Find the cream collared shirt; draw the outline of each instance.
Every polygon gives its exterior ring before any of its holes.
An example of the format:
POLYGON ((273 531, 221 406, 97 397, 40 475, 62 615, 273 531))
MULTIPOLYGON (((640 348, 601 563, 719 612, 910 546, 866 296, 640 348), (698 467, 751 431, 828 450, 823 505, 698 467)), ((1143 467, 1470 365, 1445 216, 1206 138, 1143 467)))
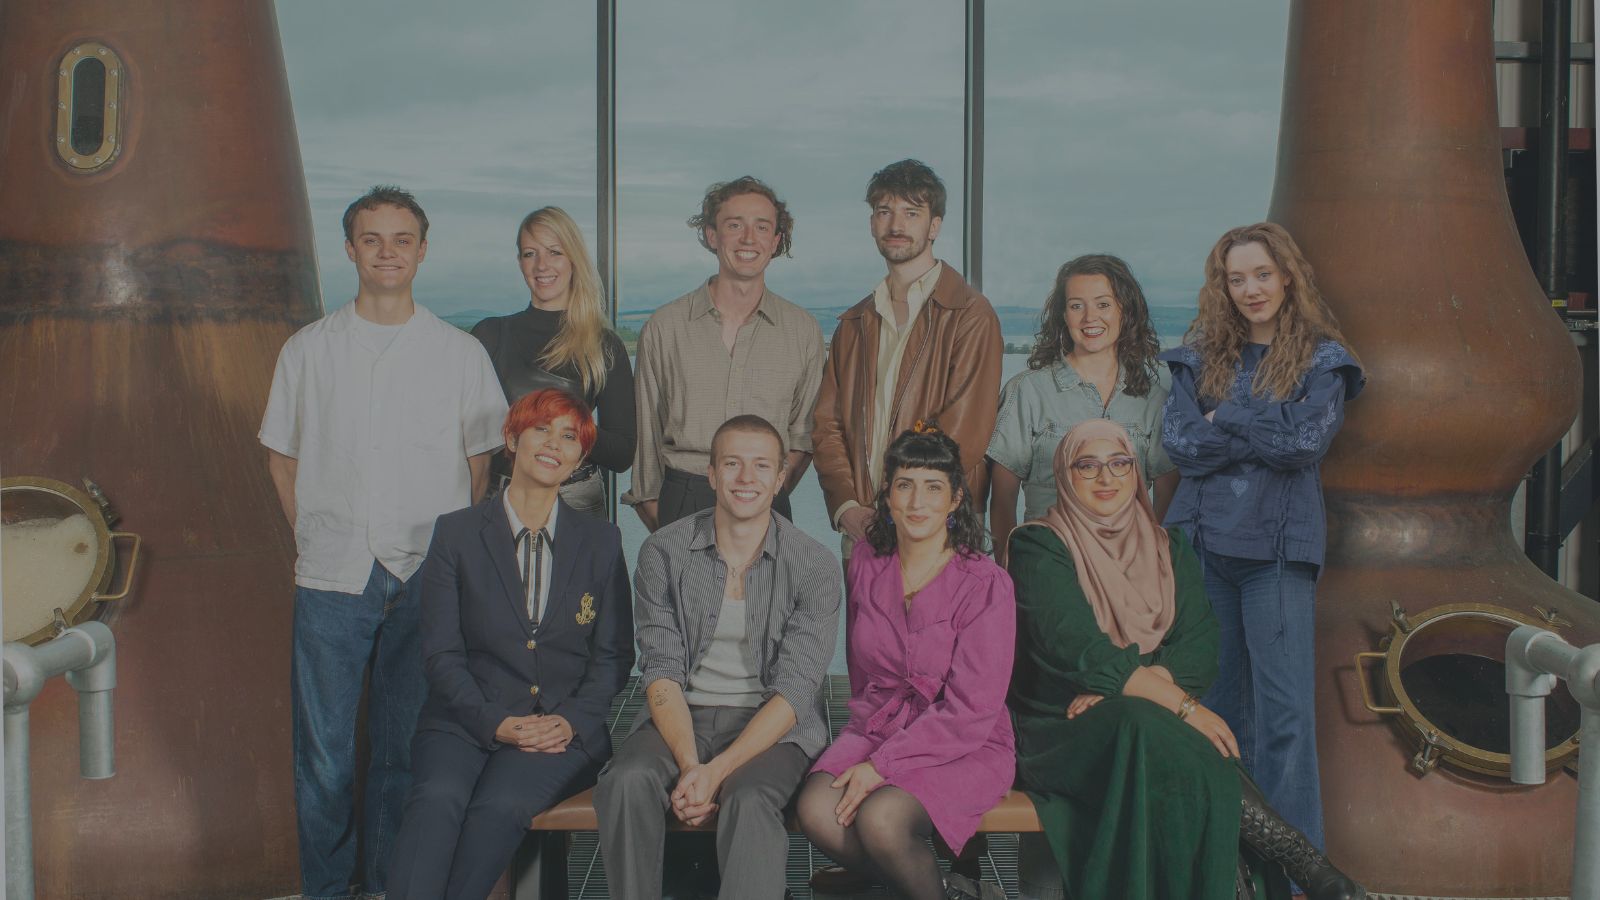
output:
POLYGON ((874 425, 869 446, 870 474, 874 491, 881 488, 883 459, 888 445, 897 435, 888 434, 896 386, 910 332, 942 272, 942 263, 936 260, 934 265, 909 286, 907 292, 908 314, 903 328, 896 327, 887 277, 876 286, 873 297, 874 308, 882 321, 879 333, 877 380, 874 411, 874 425))

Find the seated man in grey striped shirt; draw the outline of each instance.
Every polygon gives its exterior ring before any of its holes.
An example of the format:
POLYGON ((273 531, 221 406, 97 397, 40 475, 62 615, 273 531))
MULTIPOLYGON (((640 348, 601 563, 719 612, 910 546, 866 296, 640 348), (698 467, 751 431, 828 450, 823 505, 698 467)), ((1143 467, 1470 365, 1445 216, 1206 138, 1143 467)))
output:
POLYGON ((835 645, 842 588, 839 566, 826 548, 770 508, 785 475, 785 450, 781 432, 761 417, 745 414, 726 421, 712 437, 708 478, 716 496, 716 506, 662 528, 642 544, 635 581, 635 618, 641 676, 649 700, 633 730, 601 774, 595 797, 602 851, 613 896, 647 900, 662 896, 662 849, 668 815, 695 826, 718 812, 717 851, 724 900, 779 900, 783 895, 787 840, 782 815, 812 760, 829 740, 822 690, 835 645))

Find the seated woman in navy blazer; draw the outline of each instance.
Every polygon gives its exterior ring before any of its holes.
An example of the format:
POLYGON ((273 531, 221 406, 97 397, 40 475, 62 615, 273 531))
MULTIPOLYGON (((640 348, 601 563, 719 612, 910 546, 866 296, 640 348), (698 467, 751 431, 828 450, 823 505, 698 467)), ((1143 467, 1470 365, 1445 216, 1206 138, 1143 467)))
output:
POLYGON ((550 388, 525 395, 509 411, 503 433, 514 471, 504 492, 437 519, 429 554, 421 569, 422 643, 429 692, 411 749, 413 780, 393 854, 389 898, 484 898, 506 868, 532 817, 591 785, 613 751, 604 720, 612 700, 625 683, 634 659, 630 588, 618 527, 574 511, 559 498, 558 489, 595 443, 596 428, 583 401, 564 391, 550 388))

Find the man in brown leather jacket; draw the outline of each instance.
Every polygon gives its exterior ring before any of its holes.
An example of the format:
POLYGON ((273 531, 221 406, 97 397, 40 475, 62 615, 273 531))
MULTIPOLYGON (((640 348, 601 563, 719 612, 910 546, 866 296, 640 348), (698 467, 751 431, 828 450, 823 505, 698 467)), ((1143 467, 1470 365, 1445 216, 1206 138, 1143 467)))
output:
POLYGON ((873 176, 867 189, 872 234, 889 273, 870 295, 842 314, 833 338, 814 412, 814 460, 832 522, 846 537, 846 549, 865 533, 880 485, 883 454, 890 441, 919 420, 934 422, 958 442, 972 499, 981 511, 987 480, 984 456, 997 414, 1003 347, 998 319, 988 301, 953 268, 934 257, 932 248, 945 212, 946 192, 942 181, 924 163, 908 159, 888 165, 873 176))

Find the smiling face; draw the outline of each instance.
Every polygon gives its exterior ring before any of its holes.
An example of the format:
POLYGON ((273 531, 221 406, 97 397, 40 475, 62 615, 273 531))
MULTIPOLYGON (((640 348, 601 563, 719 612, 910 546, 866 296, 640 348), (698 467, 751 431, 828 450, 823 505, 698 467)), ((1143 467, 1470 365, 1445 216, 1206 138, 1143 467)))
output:
POLYGON ((766 197, 757 193, 745 193, 729 198, 717 210, 715 226, 705 228, 706 243, 717 256, 719 264, 719 275, 740 280, 751 280, 762 276, 779 242, 777 207, 766 197))
POLYGON ((1114 349, 1121 332, 1121 308, 1110 281, 1106 276, 1097 274, 1085 274, 1070 276, 1066 281, 1065 324, 1071 340, 1073 354, 1092 354, 1114 349))
POLYGON ((360 209, 353 218, 351 229, 353 240, 346 240, 347 257, 356 265, 359 283, 367 293, 389 293, 409 289, 426 252, 426 241, 420 238, 421 223, 412 212, 397 206, 383 204, 371 209, 360 209))
POLYGON ((535 424, 526 429, 506 446, 514 458, 512 479, 550 488, 559 487, 581 462, 584 454, 581 440, 578 435, 576 419, 570 415, 561 415, 548 422, 535 424))
POLYGON ((931 215, 927 206, 887 194, 874 204, 871 217, 871 232, 880 253, 886 261, 893 265, 910 262, 924 256, 932 264, 932 244, 938 235, 943 219, 931 215))
POLYGON ((1084 443, 1070 465, 1072 491, 1087 510, 1100 517, 1108 517, 1122 510, 1133 498, 1135 487, 1135 462, 1117 441, 1098 437, 1084 443))
POLYGON ((739 522, 767 516, 783 478, 785 463, 782 447, 778 439, 767 433, 743 430, 727 430, 714 440, 708 474, 710 485, 715 493, 718 510, 739 522))
POLYGON ((521 234, 518 244, 519 266, 531 291, 533 303, 540 308, 553 311, 566 309, 572 281, 572 263, 566 251, 553 231, 541 224, 536 224, 521 234))
POLYGON ((1270 343, 1276 331, 1278 316, 1282 309, 1290 282, 1264 245, 1258 241, 1236 245, 1227 252, 1224 263, 1228 293, 1235 307, 1248 324, 1251 343, 1270 343))
POLYGON ((947 521, 961 502, 961 492, 952 489, 948 474, 935 469, 903 467, 896 470, 888 486, 886 503, 894 524, 896 537, 899 542, 919 542, 931 539, 944 539, 948 532, 947 521))

